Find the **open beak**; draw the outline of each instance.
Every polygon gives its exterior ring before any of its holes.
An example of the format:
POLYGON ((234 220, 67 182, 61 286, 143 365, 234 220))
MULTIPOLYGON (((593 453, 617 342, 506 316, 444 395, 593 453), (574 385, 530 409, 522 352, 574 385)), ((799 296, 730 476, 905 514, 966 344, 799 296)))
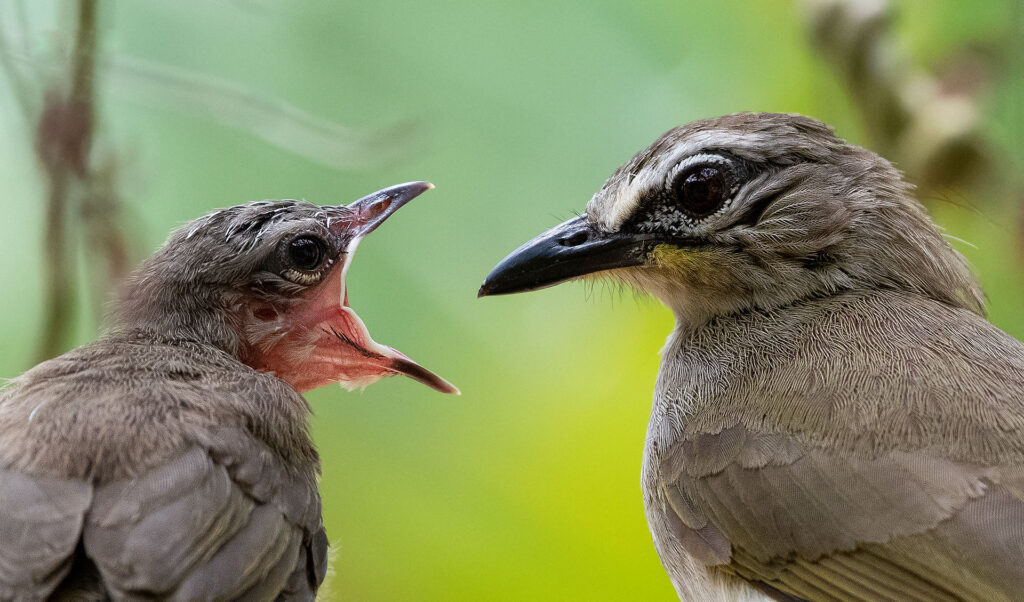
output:
POLYGON ((327 225, 332 233, 349 242, 339 258, 339 263, 323 281, 308 293, 302 303, 285 316, 278 316, 272 334, 261 339, 266 342, 261 369, 273 372, 301 392, 336 382, 349 389, 362 388, 386 376, 402 374, 443 393, 459 394, 459 390, 448 381, 428 370, 395 349, 375 342, 362 320, 349 305, 346 275, 359 242, 407 202, 434 186, 427 182, 414 182, 395 186, 373 193, 337 210, 327 225))
MULTIPOLYGON (((341 299, 341 309, 347 315, 346 324, 354 327, 355 332, 347 335, 340 331, 332 333, 348 345, 354 345, 370 364, 377 364, 391 374, 403 374, 442 393, 461 394, 457 388, 445 379, 420 365, 395 349, 375 342, 370 336, 366 326, 350 307, 345 279, 357 246, 364 236, 372 232, 401 207, 424 192, 435 187, 429 182, 420 181, 393 186, 370 194, 348 205, 352 218, 348 224, 339 224, 331 229, 346 227, 350 230, 351 241, 344 254, 340 271, 341 299)), ((356 381, 354 386, 365 386, 362 382, 356 381)))
POLYGON ((654 236, 645 234, 609 233, 598 229, 581 216, 562 223, 521 246, 502 260, 486 278, 478 293, 479 297, 507 294, 537 290, 599 271, 643 265, 649 253, 658 242, 654 236))

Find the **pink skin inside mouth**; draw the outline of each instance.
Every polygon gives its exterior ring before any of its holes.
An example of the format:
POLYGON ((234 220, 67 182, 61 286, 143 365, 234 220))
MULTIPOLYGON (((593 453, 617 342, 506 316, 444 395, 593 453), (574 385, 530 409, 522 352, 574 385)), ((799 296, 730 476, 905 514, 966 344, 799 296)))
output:
POLYGON ((259 315, 251 314, 249 333, 253 352, 247 363, 259 370, 273 373, 302 393, 335 382, 350 390, 362 388, 386 376, 403 374, 441 392, 459 394, 458 389, 444 379, 424 368, 393 348, 374 342, 361 318, 349 306, 345 277, 359 239, 351 242, 340 262, 321 283, 309 292, 306 300, 286 314, 259 315))

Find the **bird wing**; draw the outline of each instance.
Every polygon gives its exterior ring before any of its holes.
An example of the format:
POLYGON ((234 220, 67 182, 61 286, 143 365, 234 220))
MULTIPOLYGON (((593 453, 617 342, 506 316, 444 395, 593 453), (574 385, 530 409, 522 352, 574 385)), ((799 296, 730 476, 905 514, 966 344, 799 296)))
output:
POLYGON ((27 371, 0 395, 0 599, 38 599, 70 592, 106 590, 114 599, 192 599, 311 600, 325 575, 327 546, 316 483, 317 459, 306 430, 307 403, 281 380, 255 372, 214 348, 168 345, 140 335, 138 339, 106 339, 75 350, 27 371))
POLYGON ((795 310, 753 325, 744 338, 724 330, 720 340, 711 335, 702 346, 679 350, 671 381, 683 382, 686 374, 712 374, 720 366, 733 366, 734 371, 662 392, 705 404, 682 420, 680 435, 661 452, 657 472, 660 501, 679 544, 705 564, 792 596, 814 600, 1004 600, 1020 597, 1024 584, 1024 346, 975 315, 943 305, 890 301, 847 301, 798 316, 795 310), (739 359, 716 355, 715 349, 735 349, 746 338, 739 359))
POLYGON ((53 591, 69 572, 86 511, 92 500, 92 487, 80 481, 59 479, 43 476, 31 476, 12 470, 0 470, 0 600, 43 600, 53 591))
POLYGON ((953 461, 925 450, 912 452, 891 451, 873 459, 809 449, 782 435, 758 433, 738 425, 720 432, 691 438, 676 446, 662 462, 661 496, 666 509, 678 517, 676 535, 687 549, 707 564, 791 595, 812 600, 1000 600, 1024 590, 1024 479, 1021 472, 953 461))
POLYGON ((188 449, 170 461, 142 475, 96 487, 92 506, 86 517, 83 535, 84 551, 98 569, 106 588, 117 598, 151 596, 169 600, 273 600, 280 591, 284 599, 312 600, 326 570, 327 542, 321 520, 320 498, 311 477, 289 471, 269 448, 240 429, 222 428, 211 434, 207 442, 188 449))

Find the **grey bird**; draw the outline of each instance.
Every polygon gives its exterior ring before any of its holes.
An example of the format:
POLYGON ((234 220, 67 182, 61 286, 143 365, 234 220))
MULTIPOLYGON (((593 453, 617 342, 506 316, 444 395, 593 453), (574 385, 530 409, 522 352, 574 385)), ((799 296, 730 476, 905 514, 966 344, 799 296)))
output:
POLYGON ((617 170, 589 202, 585 213, 531 240, 504 259, 485 280, 480 296, 533 290, 583 276, 611 277, 657 296, 675 313, 676 325, 663 349, 642 466, 643 500, 656 549, 681 599, 688 600, 1007 600, 1024 600, 1024 345, 985 320, 982 293, 964 258, 950 246, 892 165, 874 153, 841 140, 824 124, 795 114, 736 114, 672 129, 617 170))
POLYGON ((386 375, 405 374, 447 394, 458 390, 392 348, 374 342, 360 319, 349 307, 345 275, 358 242, 402 205, 433 186, 421 181, 383 189, 346 206, 320 206, 302 201, 261 201, 217 211, 183 226, 131 276, 115 314, 113 329, 99 340, 40 364, 10 382, 0 397, 0 600, 312 600, 325 575, 327 548, 317 484, 320 462, 309 433, 309 407, 300 392, 334 382, 361 388, 386 375))

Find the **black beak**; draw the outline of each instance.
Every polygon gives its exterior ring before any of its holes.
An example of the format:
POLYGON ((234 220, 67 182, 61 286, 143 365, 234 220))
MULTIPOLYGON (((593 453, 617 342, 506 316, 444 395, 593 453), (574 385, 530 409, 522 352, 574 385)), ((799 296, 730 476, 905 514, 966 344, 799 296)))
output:
POLYGON ((584 217, 577 217, 549 230, 518 248, 501 261, 488 276, 478 292, 478 297, 524 292, 545 288, 581 276, 600 271, 641 265, 645 263, 649 252, 658 243, 652 235, 612 233, 603 232, 590 225, 584 217))
POLYGON ((434 188, 432 183, 421 181, 397 185, 377 191, 348 204, 347 209, 351 212, 350 217, 338 222, 336 227, 349 229, 351 238, 361 238, 374 230, 391 215, 408 202, 426 191, 434 188))

